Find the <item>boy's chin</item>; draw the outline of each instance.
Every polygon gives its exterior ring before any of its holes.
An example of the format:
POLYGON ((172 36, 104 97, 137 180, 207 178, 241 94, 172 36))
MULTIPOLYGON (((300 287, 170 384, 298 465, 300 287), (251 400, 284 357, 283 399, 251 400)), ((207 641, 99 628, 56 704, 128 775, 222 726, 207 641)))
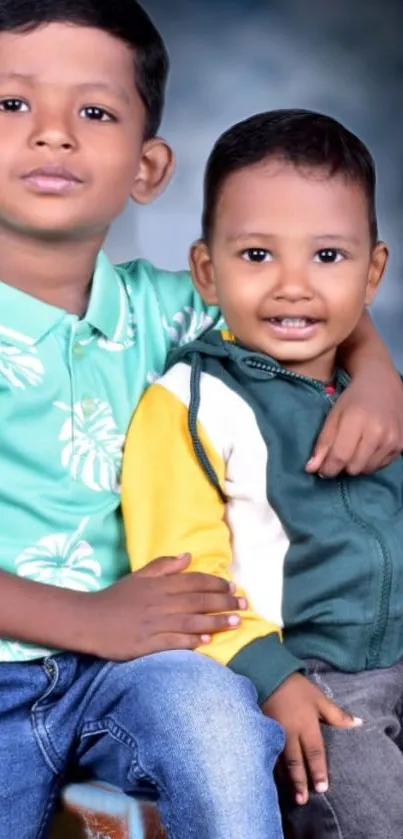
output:
POLYGON ((25 238, 46 243, 80 242, 93 239, 97 237, 101 238, 107 234, 107 224, 97 226, 93 222, 79 220, 76 218, 72 219, 43 218, 39 220, 37 216, 35 219, 25 219, 16 224, 12 225, 16 231, 25 238))

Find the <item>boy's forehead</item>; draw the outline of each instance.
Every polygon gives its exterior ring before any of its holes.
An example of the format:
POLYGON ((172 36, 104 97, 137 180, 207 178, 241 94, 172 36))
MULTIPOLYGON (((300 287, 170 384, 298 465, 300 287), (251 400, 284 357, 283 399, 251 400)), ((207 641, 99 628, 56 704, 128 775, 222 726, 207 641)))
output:
POLYGON ((226 238, 232 239, 247 232, 265 232, 285 231, 292 235, 293 231, 304 232, 330 231, 336 226, 338 232, 349 233, 353 230, 366 239, 368 231, 368 204, 362 186, 342 175, 330 175, 322 169, 305 169, 288 162, 273 160, 245 168, 233 173, 224 183, 218 199, 216 218, 226 238))
POLYGON ((123 93, 128 97, 134 97, 136 93, 133 53, 125 43, 106 32, 96 28, 58 22, 43 25, 28 31, 0 32, 0 81, 9 77, 10 81, 24 81, 29 84, 41 83, 48 84, 62 84, 71 88, 81 85, 101 84, 111 87, 118 93, 123 93))

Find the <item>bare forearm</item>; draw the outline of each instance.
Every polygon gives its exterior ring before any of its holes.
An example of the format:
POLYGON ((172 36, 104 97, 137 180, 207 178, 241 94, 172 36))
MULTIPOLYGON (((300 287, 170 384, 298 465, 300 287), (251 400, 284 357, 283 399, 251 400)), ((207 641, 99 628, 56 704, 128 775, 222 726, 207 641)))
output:
POLYGON ((389 368, 391 375, 395 375, 398 381, 398 376, 394 369, 393 363, 389 353, 383 341, 375 327, 369 314, 365 311, 356 328, 349 338, 344 342, 339 351, 340 359, 342 364, 353 377, 359 373, 365 372, 369 363, 389 368))
POLYGON ((31 581, 0 571, 0 637, 36 645, 84 653, 91 651, 91 618, 94 595, 68 590, 31 581))

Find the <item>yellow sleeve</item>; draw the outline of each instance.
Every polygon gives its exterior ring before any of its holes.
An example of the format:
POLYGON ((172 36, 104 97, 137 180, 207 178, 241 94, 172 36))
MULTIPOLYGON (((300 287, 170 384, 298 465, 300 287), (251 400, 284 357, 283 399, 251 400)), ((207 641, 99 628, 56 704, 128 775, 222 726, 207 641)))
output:
MULTIPOLYGON (((157 383, 150 387, 140 403, 131 423, 125 448, 122 479, 122 504, 128 551, 132 570, 138 570, 156 557, 191 553, 192 559, 188 572, 199 571, 231 579, 231 549, 230 534, 224 518, 225 505, 203 471, 194 452, 187 425, 187 406, 169 390, 157 383)), ((279 632, 278 628, 250 610, 240 613, 243 621, 238 629, 216 634, 209 645, 200 646, 199 651, 226 664, 244 647, 256 639, 279 632)), ((198 429, 200 439, 222 486, 225 480, 225 464, 222 454, 216 451, 200 423, 198 429)), ((238 595, 248 595, 238 589, 238 595)))

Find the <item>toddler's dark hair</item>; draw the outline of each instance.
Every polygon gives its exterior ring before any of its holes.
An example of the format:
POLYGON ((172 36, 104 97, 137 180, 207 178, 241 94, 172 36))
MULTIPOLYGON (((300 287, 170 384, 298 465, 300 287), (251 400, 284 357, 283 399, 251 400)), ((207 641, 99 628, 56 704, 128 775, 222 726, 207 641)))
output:
POLYGON ((378 236, 375 199, 376 177, 374 161, 370 153, 362 141, 333 118, 317 113, 300 109, 281 109, 255 115, 231 127, 218 139, 208 159, 204 182, 204 204, 202 224, 202 238, 208 243, 212 235, 217 205, 223 185, 232 173, 261 162, 271 157, 290 162, 296 166, 321 169, 330 176, 342 175, 361 186, 365 194, 368 204, 370 232, 372 241, 376 243, 378 236))

